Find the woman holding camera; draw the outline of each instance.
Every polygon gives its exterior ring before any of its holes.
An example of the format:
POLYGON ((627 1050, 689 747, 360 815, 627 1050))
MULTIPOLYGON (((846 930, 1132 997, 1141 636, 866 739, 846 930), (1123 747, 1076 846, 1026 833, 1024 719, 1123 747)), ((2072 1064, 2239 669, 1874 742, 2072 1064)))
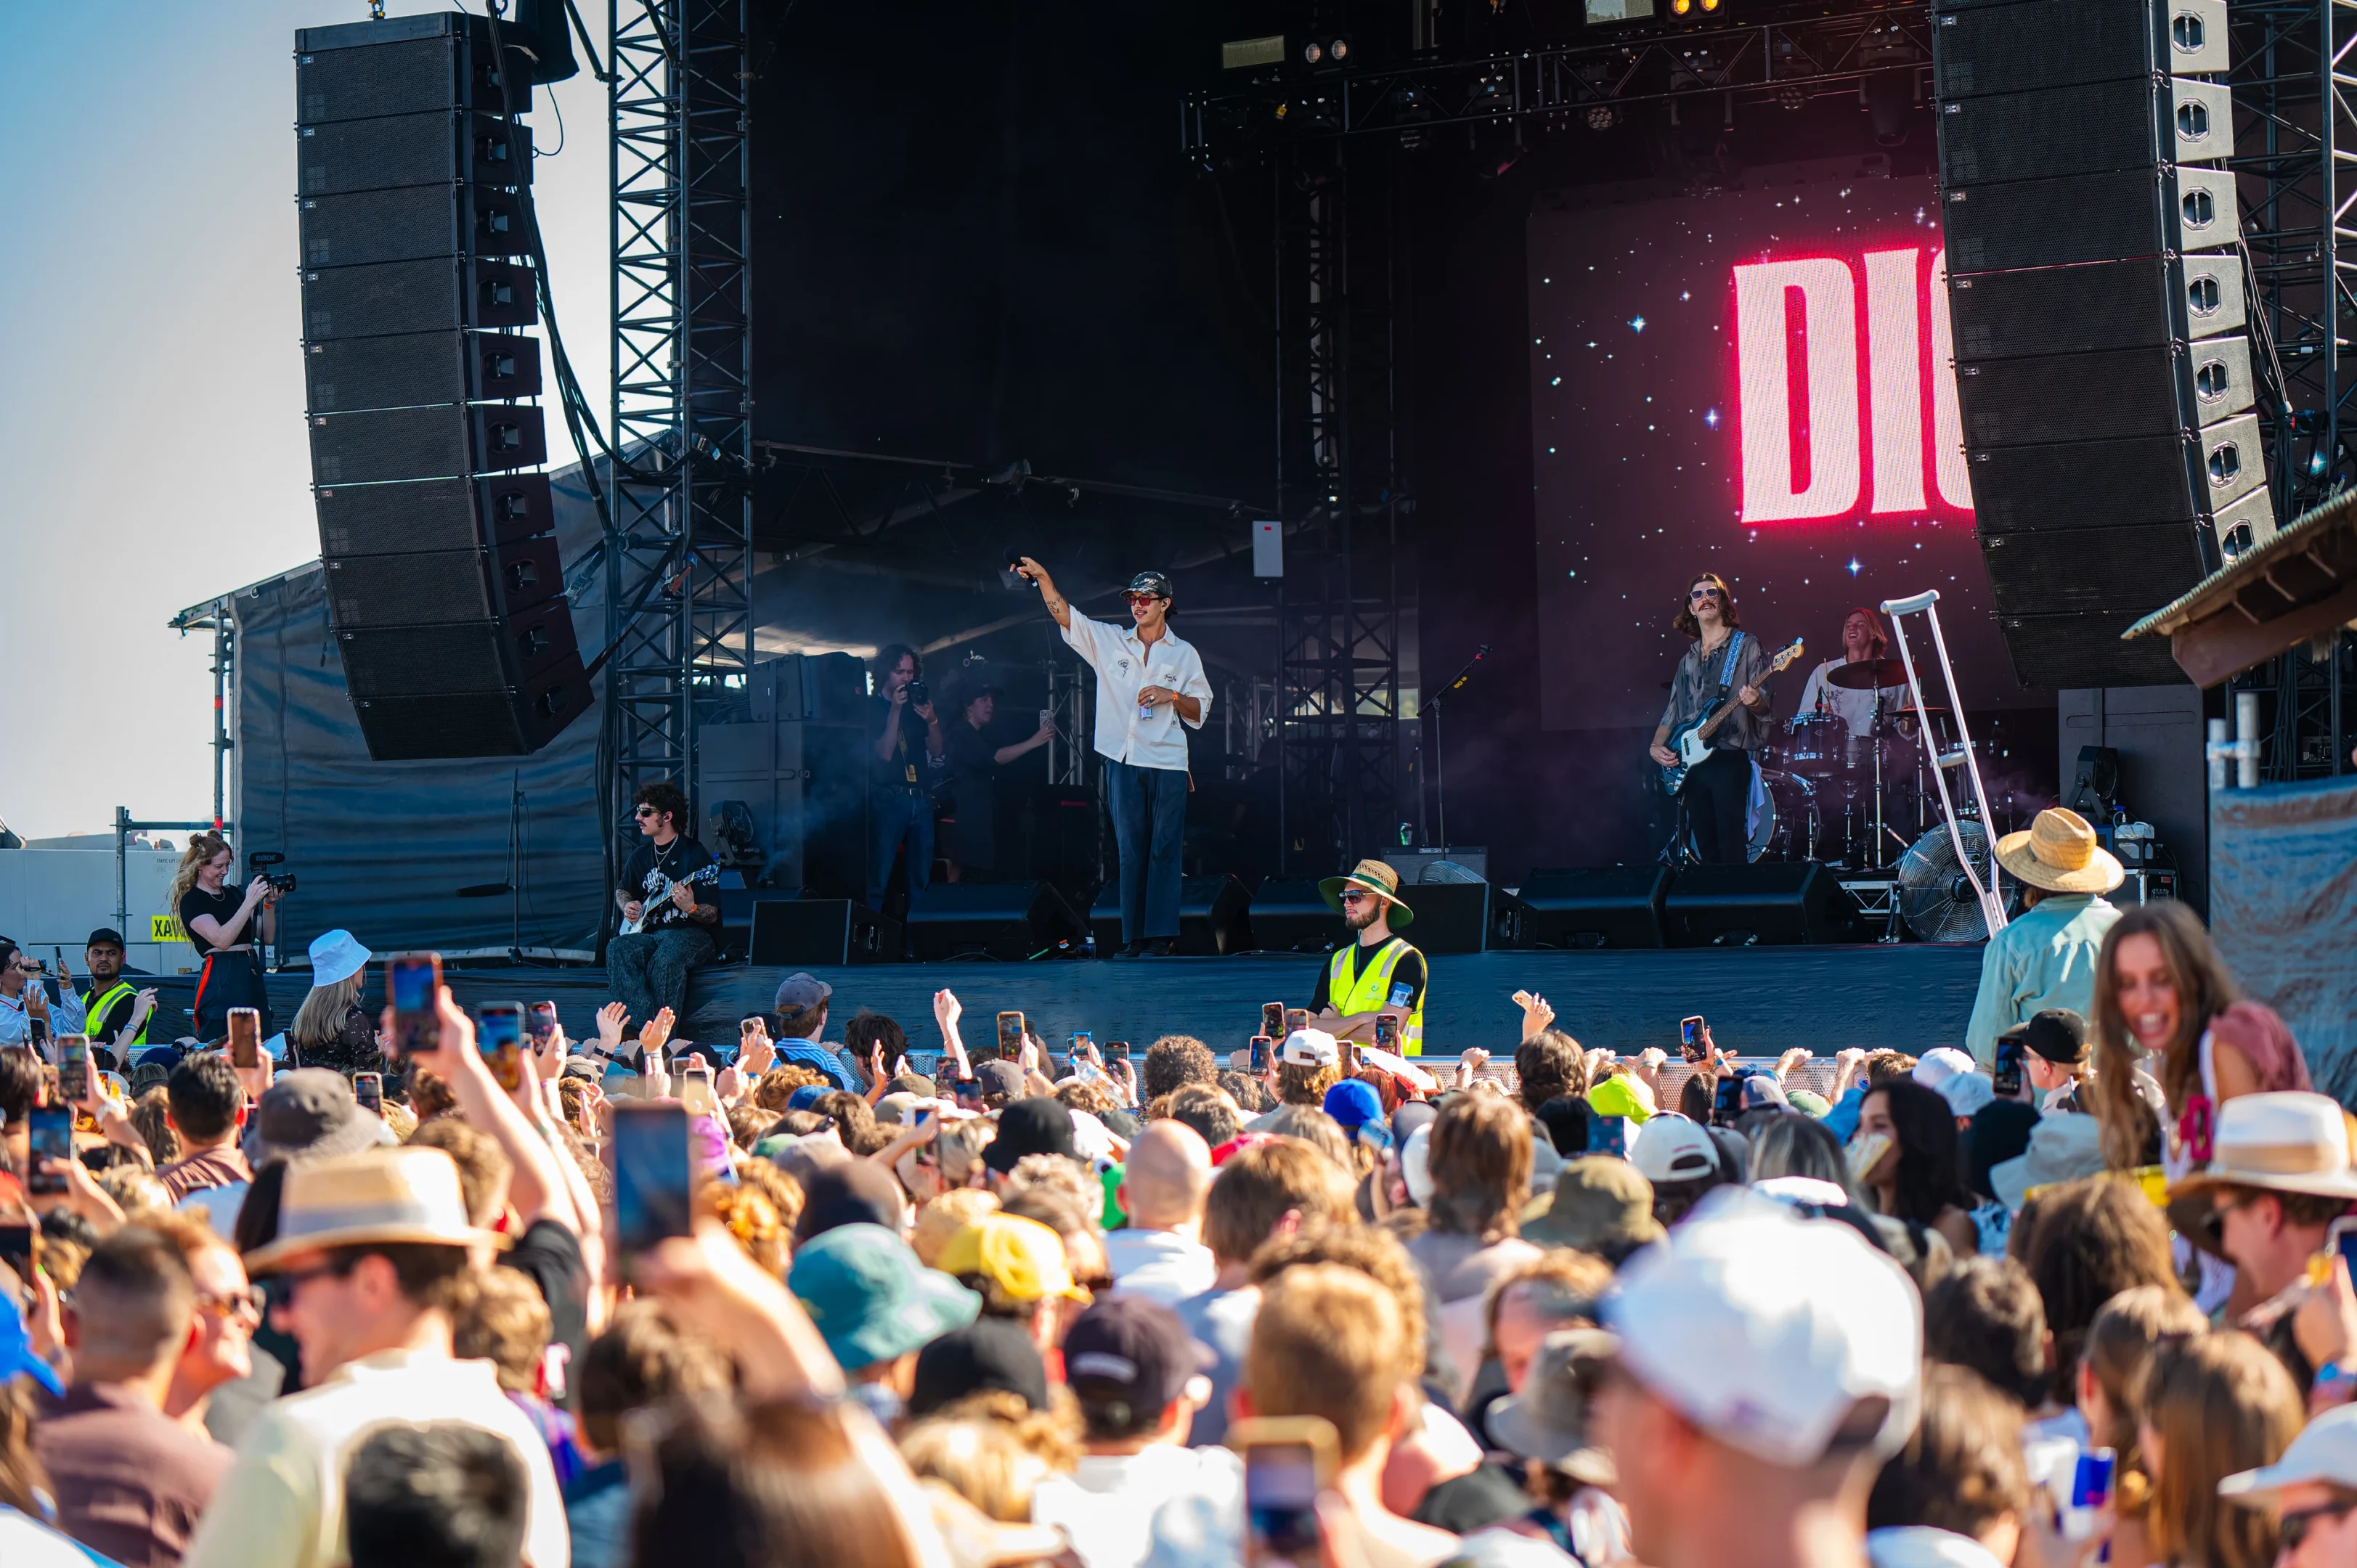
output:
POLYGON ((193 833, 179 863, 171 888, 171 903, 202 964, 192 1010, 192 1030, 200 1041, 211 1042, 226 1037, 229 1009, 252 1006, 263 1014, 262 1034, 271 1033, 269 1007, 257 944, 274 939, 277 890, 266 875, 257 875, 240 894, 224 886, 235 857, 226 839, 217 833, 193 833))

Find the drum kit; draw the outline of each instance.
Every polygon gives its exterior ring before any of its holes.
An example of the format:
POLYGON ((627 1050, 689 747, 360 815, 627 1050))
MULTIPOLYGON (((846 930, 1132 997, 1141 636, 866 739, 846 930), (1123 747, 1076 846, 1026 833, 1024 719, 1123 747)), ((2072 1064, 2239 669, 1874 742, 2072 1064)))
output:
POLYGON ((1767 749, 1760 775, 1770 804, 1753 837, 1752 858, 1808 859, 1851 870, 1891 865, 1939 817, 1936 793, 1927 775, 1919 726, 1947 714, 1943 706, 1918 706, 1907 693, 1907 668, 1898 660, 1878 659, 1835 665, 1824 676, 1831 687, 1874 693, 1870 720, 1862 734, 1835 712, 1800 714, 1787 725, 1787 739, 1767 749))

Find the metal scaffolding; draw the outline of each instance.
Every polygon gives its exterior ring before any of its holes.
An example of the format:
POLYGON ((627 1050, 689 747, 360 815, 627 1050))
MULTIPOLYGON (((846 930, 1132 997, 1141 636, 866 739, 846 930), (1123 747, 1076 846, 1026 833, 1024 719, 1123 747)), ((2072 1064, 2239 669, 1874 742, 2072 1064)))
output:
POLYGON ((752 652, 752 391, 749 177, 749 56, 745 0, 609 0, 614 442, 624 465, 612 484, 614 532, 606 553, 609 657, 605 671, 609 773, 618 803, 644 783, 668 779, 693 792, 697 726, 737 716, 752 652))
MULTIPOLYGON (((2260 353, 2272 498, 2279 523, 2287 523, 2357 481, 2351 331, 2357 324, 2357 183, 2347 171, 2357 159, 2357 114, 2346 94, 2356 82, 2345 59, 2357 45, 2357 6, 2345 0, 2229 0, 2234 64, 2229 76, 2236 108, 2236 172, 2260 353)), ((2256 692, 2262 700, 2262 778, 2276 782, 2347 772, 2357 736, 2357 639, 2344 629, 2337 638, 2279 656, 2229 682, 2229 692, 2256 692)))

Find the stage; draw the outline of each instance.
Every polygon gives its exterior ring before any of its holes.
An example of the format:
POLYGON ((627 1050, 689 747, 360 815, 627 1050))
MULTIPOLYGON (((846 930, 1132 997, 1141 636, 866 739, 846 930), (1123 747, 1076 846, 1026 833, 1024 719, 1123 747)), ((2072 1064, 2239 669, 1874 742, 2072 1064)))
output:
MULTIPOLYGON (((1674 1052, 1679 1018, 1697 1012, 1709 1019, 1718 1044, 1747 1057, 1772 1057, 1797 1045, 1824 1057, 1848 1047, 1893 1047, 1916 1054, 1938 1045, 1962 1045, 1980 972, 1981 944, 1908 944, 1652 950, 1512 951, 1434 957, 1426 1021, 1428 1055, 1451 1058, 1469 1047, 1507 1054, 1519 1038, 1520 1015, 1510 993, 1530 988, 1555 1006, 1558 1025, 1586 1045, 1632 1054, 1652 1045, 1674 1052)), ((990 1041, 996 1011, 1019 1007, 1051 1047, 1074 1029, 1092 1029, 1100 1042, 1127 1038, 1140 1049, 1163 1033, 1191 1033, 1222 1050, 1243 1046, 1265 1001, 1306 1005, 1323 959, 1316 955, 1248 954, 1200 959, 910 963, 814 970, 836 990, 828 1037, 840 1040, 843 1024, 864 1007, 898 1018, 927 1058, 940 1046, 931 1023, 931 996, 944 986, 958 994, 965 1014, 962 1030, 969 1047, 990 1041)), ((555 1000, 568 1033, 593 1035, 595 1009, 609 998, 600 969, 461 969, 449 977, 460 1002, 555 1000)), ((768 1008, 785 969, 728 965, 694 973, 680 1037, 734 1041, 740 1016, 768 1008)), ((162 977, 156 1038, 180 1027, 193 976, 162 977)), ((290 1022, 307 988, 307 973, 273 974, 268 983, 278 1028, 290 1022)))

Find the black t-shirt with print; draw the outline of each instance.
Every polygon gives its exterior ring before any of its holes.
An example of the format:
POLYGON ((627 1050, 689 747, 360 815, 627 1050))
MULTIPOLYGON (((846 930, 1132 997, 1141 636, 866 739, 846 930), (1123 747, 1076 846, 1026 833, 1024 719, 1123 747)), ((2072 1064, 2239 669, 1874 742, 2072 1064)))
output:
POLYGON ((689 881, 699 903, 713 902, 713 889, 716 877, 716 859, 697 841, 683 834, 660 850, 651 838, 643 839, 626 864, 619 884, 626 897, 643 903, 641 929, 649 931, 688 923, 690 918, 667 897, 669 885, 689 881))

